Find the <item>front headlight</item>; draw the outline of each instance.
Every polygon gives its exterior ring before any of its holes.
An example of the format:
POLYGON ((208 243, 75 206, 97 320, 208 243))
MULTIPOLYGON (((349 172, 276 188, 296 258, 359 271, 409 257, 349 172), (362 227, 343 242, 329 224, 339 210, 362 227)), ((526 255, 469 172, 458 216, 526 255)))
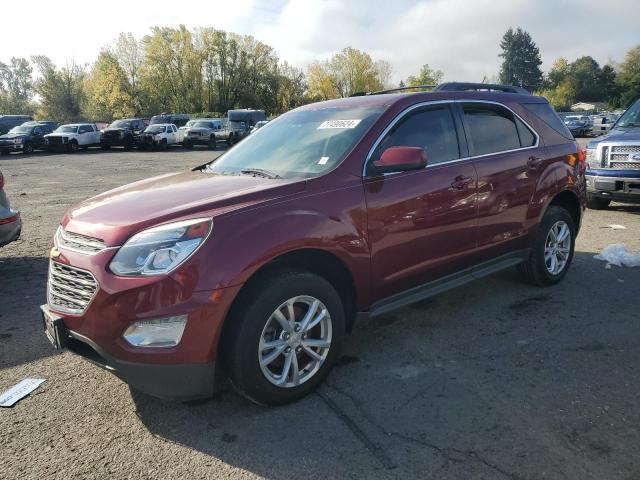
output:
POLYGON ((23 138, 18 138, 14 139, 14 144, 22 144, 24 140, 23 138))
POLYGON ((122 276, 142 276, 167 274, 186 261, 198 248, 208 236, 212 228, 212 223, 211 219, 198 218, 154 227, 143 231, 133 236, 123 245, 110 263, 110 269, 114 274, 122 276))
POLYGON ((597 157, 597 150, 595 149, 587 149, 586 152, 586 161, 590 169, 591 168, 597 168, 601 167, 601 165, 600 161, 597 157))

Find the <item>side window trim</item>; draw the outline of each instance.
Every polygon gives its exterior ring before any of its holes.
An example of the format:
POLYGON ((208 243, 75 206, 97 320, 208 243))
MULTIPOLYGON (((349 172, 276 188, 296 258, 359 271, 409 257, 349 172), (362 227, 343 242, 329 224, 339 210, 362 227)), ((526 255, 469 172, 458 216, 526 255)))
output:
MULTIPOLYGON (((458 138, 460 151, 461 158, 433 165, 432 167, 479 158, 516 151, 534 149, 540 147, 540 136, 534 127, 528 122, 506 105, 499 102, 484 100, 462 99, 453 99, 451 100, 442 100, 423 102, 409 106, 398 114, 381 133, 371 147, 368 152, 361 172, 362 178, 371 178, 367 173, 367 167, 375 151, 381 142, 386 136, 403 118, 417 109, 434 105, 449 104, 458 132, 458 138), (487 154, 473 156, 470 153, 467 140, 469 134, 464 120, 462 108, 462 103, 477 103, 501 106, 509 111, 516 117, 521 120, 526 127, 529 128, 534 135, 536 140, 534 145, 527 147, 521 147, 517 149, 495 152, 487 154), (461 132, 458 127, 461 124, 463 130, 461 132)), ((395 173, 391 173, 386 175, 395 175, 395 173)), ((429 164, 426 168, 430 168, 429 164)))
MULTIPOLYGON (((540 144, 540 137, 536 130, 525 120, 513 110, 503 103, 483 100, 471 100, 461 99, 459 100, 455 100, 455 103, 459 104, 460 114, 461 114, 464 127, 465 134, 469 139, 469 129, 464 117, 463 105, 466 103, 473 103, 483 105, 496 105, 506 109, 508 111, 516 118, 520 120, 535 136, 535 141, 534 145, 530 146, 507 150, 498 151, 479 155, 472 155, 469 147, 469 158, 474 159, 479 159, 490 156, 530 149, 538 148, 540 144)), ((517 129, 517 124, 516 129, 518 136, 519 141, 520 139, 520 134, 517 129)))

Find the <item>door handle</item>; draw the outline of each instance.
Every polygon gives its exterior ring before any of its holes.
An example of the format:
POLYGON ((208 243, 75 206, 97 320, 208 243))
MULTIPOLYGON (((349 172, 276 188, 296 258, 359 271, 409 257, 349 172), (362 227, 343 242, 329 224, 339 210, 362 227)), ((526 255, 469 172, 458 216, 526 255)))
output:
POLYGON ((541 158, 534 156, 530 156, 527 161, 527 168, 531 170, 537 170, 541 164, 543 160, 541 158))
POLYGON ((450 190, 457 191, 465 190, 469 185, 469 184, 473 182, 473 178, 472 177, 464 176, 461 175, 456 177, 452 183, 451 182, 450 190))

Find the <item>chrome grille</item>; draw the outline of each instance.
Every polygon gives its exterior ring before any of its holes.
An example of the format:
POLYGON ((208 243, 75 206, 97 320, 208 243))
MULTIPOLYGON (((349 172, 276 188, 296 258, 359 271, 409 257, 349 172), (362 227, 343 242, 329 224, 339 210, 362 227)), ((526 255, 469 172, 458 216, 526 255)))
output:
POLYGON ((612 154, 626 154, 640 152, 640 145, 621 145, 615 146, 616 145, 612 146, 612 154))
POLYGON ((619 162, 611 161, 610 166, 612 167, 610 168, 635 169, 640 169, 640 162, 619 162))
POLYGON ((90 272, 56 262, 51 260, 49 269, 48 292, 48 302, 51 308, 64 313, 77 314, 81 314, 84 312, 98 290, 98 283, 90 272))
POLYGON ((96 253, 105 249, 106 245, 103 240, 67 231, 66 231, 61 227, 59 227, 56 236, 56 243, 58 247, 69 249, 85 253, 96 253))

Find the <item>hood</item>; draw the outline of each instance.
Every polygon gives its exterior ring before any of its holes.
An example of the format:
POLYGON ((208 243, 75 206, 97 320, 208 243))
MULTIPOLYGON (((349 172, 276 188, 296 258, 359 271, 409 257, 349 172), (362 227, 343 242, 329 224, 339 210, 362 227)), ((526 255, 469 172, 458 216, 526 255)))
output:
POLYGON ((296 193, 305 189, 306 182, 302 180, 268 179, 250 176, 221 175, 193 171, 163 175, 134 183, 107 192, 84 201, 69 209, 63 221, 63 226, 70 231, 103 239, 109 245, 120 245, 133 234, 145 228, 191 215, 216 215, 296 193))
POLYGON ((640 127, 625 127, 623 128, 617 128, 613 129, 606 135, 593 140, 588 143, 587 148, 597 148, 597 145, 602 142, 638 142, 640 145, 640 127))
POLYGON ((0 135, 0 140, 13 140, 19 138, 25 138, 29 135, 25 134, 12 134, 8 133, 6 134, 0 135))
POLYGON ((129 129, 114 127, 109 127, 104 129, 101 131, 105 133, 110 132, 120 132, 128 130, 129 129))
POLYGON ((53 136, 58 137, 73 136, 77 135, 77 133, 65 132, 53 132, 46 135, 44 136, 47 137, 51 137, 53 136))

